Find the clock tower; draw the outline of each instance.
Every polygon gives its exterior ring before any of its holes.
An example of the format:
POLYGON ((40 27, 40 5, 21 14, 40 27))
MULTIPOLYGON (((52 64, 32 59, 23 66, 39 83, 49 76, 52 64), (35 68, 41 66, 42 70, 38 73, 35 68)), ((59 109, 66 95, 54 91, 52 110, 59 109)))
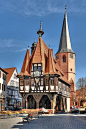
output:
POLYGON ((76 90, 75 85, 75 54, 73 50, 72 50, 70 38, 68 25, 67 18, 66 8, 65 7, 65 12, 64 16, 62 29, 60 41, 59 46, 59 48, 56 54, 55 53, 55 58, 57 61, 60 67, 63 71, 66 77, 71 84, 71 91, 75 91, 76 90))

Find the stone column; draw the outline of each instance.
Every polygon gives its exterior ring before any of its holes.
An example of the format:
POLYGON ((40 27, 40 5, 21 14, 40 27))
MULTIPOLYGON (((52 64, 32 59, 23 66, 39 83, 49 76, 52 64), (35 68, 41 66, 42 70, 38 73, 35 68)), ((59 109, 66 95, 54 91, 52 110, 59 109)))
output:
POLYGON ((70 98, 67 98, 67 112, 71 111, 70 110, 70 98))
POLYGON ((22 98, 22 108, 25 109, 25 100, 26 99, 22 98))
POLYGON ((26 110, 28 107, 28 102, 26 98, 26 110))
POLYGON ((63 109, 65 112, 65 97, 63 97, 63 109))
POLYGON ((40 108, 39 107, 39 101, 36 101, 36 109, 40 108))
POLYGON ((51 100, 51 109, 53 109, 53 100, 51 100))
POLYGON ((54 112, 54 111, 56 104, 56 96, 58 95, 54 95, 53 98, 53 100, 51 100, 51 109, 53 109, 53 114, 54 112))

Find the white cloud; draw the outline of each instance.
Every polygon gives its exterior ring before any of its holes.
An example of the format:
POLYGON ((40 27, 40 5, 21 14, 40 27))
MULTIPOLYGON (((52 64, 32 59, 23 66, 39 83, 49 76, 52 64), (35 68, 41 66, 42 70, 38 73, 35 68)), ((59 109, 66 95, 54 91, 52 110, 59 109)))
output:
POLYGON ((14 47, 15 46, 14 41, 13 39, 0 39, 0 48, 10 47, 14 47))
POLYGON ((27 50, 27 48, 21 48, 23 49, 11 50, 9 51, 11 52, 22 52, 27 50))
POLYGON ((79 13, 86 13, 86 0, 81 0, 83 1, 79 0, 3 0, 5 1, 1 0, 0 1, 0 13, 2 9, 3 10, 8 10, 13 11, 17 13, 19 13, 23 15, 28 16, 34 15, 41 16, 46 15, 52 13, 60 13, 64 12, 64 8, 65 4, 67 4, 67 8, 68 12, 79 13))
POLYGON ((5 51, 10 52, 19 52, 26 51, 28 47, 27 46, 28 42, 24 41, 21 41, 13 39, 0 39, 0 52, 5 52, 3 51, 7 52, 5 51), (26 45, 27 48, 25 48, 26 45))

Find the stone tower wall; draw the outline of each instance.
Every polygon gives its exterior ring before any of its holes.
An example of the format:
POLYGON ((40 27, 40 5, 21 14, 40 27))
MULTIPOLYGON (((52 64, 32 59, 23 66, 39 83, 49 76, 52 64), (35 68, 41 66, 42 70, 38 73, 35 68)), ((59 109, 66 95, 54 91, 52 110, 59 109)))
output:
POLYGON ((70 53, 66 52, 62 52, 64 53, 59 53, 55 55, 55 60, 56 58, 56 56, 59 55, 59 59, 57 59, 57 61, 60 67, 64 73, 69 82, 70 82, 71 78, 73 80, 74 84, 74 91, 75 89, 75 54, 73 54, 73 59, 70 58, 70 53), (63 56, 66 56, 66 62, 63 62, 63 56))

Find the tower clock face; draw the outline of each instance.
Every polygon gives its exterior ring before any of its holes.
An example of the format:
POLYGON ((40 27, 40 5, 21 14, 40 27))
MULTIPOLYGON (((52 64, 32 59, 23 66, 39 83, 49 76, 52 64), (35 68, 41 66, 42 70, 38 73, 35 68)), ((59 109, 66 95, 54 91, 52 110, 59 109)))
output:
POLYGON ((35 76, 39 76, 39 71, 36 71, 35 74, 35 76))

